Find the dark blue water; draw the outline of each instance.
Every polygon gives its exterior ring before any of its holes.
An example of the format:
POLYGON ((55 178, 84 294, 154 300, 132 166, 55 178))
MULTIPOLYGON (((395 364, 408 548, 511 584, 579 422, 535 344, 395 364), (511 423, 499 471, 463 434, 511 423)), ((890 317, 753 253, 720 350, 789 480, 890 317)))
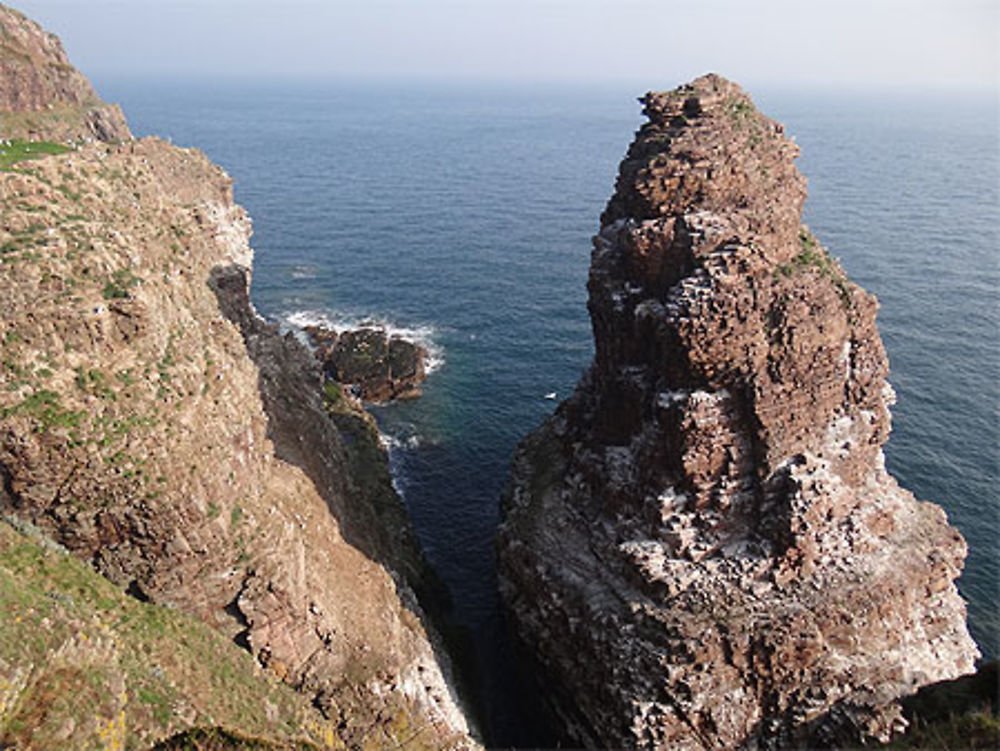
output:
MULTIPOLYGON (((236 193, 256 221, 253 297, 262 313, 283 322, 320 318, 341 322, 371 316, 420 333, 443 359, 420 400, 377 410, 384 430, 392 438, 395 475, 429 555, 455 595, 457 618, 476 632, 487 693, 511 689, 497 615, 492 539, 512 449, 555 405, 545 394, 568 395, 592 354, 585 288, 591 236, 612 187, 617 164, 641 119, 634 91, 606 89, 529 89, 163 82, 97 81, 106 97, 121 102, 137 134, 156 133, 201 148, 236 177, 236 193)), ((804 149, 799 165, 811 180, 806 219, 854 278, 882 300, 880 320, 899 400, 887 453, 890 469, 916 496, 942 504, 969 541, 970 551, 961 589, 970 602, 970 625, 985 653, 997 655, 998 613, 1000 338, 998 243, 1000 154, 996 102, 929 96, 911 99, 765 91, 756 97, 763 110, 783 121, 804 149)), ((518 743, 516 706, 498 706, 490 719, 504 741, 518 743)))

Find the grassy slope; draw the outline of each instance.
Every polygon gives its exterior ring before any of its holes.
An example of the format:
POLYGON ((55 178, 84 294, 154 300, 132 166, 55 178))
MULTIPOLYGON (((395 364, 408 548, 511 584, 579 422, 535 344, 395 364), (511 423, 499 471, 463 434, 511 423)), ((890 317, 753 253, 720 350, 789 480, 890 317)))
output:
MULTIPOLYGON (((200 156, 150 141, 123 147, 83 146, 73 153, 22 162, 0 175, 0 197, 8 209, 0 235, 0 421, 41 450, 24 493, 44 500, 69 475, 74 487, 60 490, 70 538, 77 528, 94 537, 94 518, 141 519, 144 528, 163 522, 173 508, 185 511, 185 530, 215 568, 229 561, 235 570, 267 567, 267 557, 287 542, 281 525, 265 513, 275 505, 277 485, 259 485, 259 474, 240 473, 230 427, 249 423, 243 404, 253 374, 235 330, 203 324, 218 317, 217 303, 202 285, 176 283, 182 277, 203 279, 218 249, 199 223, 197 210, 223 181, 200 156), (194 481, 208 509, 182 508, 194 481), (108 307, 121 302, 127 315, 108 314, 108 307), (137 327, 122 334, 114 325, 131 322, 137 327), (89 471, 65 474, 74 463, 89 471), (197 422, 204 429, 194 433, 185 426, 197 422)), ((132 739, 139 748, 194 727, 218 727, 286 739, 300 732, 330 747, 436 749, 463 742, 430 721, 402 689, 374 696, 368 684, 389 681, 395 662, 411 643, 389 640, 394 617, 414 617, 406 610, 381 613, 379 600, 351 601, 373 595, 389 598, 392 590, 377 584, 375 570, 342 544, 330 548, 338 565, 353 565, 329 585, 327 617, 341 639, 333 656, 346 659, 329 712, 334 732, 300 695, 283 690, 288 703, 272 711, 253 686, 238 707, 229 680, 217 679, 217 652, 253 678, 252 658, 203 626, 198 631, 214 641, 199 648, 201 672, 187 675, 165 699, 157 684, 147 687, 148 667, 166 669, 155 656, 129 648, 129 666, 120 665, 121 649, 94 681, 104 686, 128 685, 126 702, 112 689, 105 705, 85 698, 64 706, 44 692, 26 692, 15 684, 24 677, 52 673, 61 640, 18 653, 19 632, 0 617, 0 670, 0 737, 51 739, 17 748, 100 748, 109 739, 132 739), (175 718, 169 723, 150 719, 154 705, 175 718), (109 723, 124 709, 125 729, 109 723), (98 715, 105 724, 105 739, 95 729, 98 715), (356 585, 350 577, 359 570, 366 578, 356 585), (65 731, 70 741, 51 741, 65 731), (372 629, 358 628, 368 618, 372 629)), ((359 437, 349 452, 352 494, 375 507, 375 524, 397 503, 374 427, 359 414, 346 419, 359 437)), ((107 620, 93 598, 59 614, 64 641, 92 616, 100 624, 107 620)), ((193 632, 193 619, 158 636, 158 653, 186 655, 190 645, 171 646, 193 632)), ((204 581, 209 591, 220 579, 181 572, 191 587, 159 599, 180 602, 204 581)), ((299 512, 295 487, 281 485, 281 513, 299 512)), ((250 422, 255 434, 252 464, 265 449, 262 424, 250 422)), ((104 589, 121 598, 121 591, 88 572, 104 589)), ((76 683, 65 683, 57 693, 76 696, 76 683)), ((198 747, 189 736, 168 747, 198 747)), ((29 577, 11 591, 37 586, 29 577)), ((225 748, 213 737, 201 746, 225 748)), ((155 532, 170 540, 169 526, 155 532)), ((0 578, 4 596, 12 585, 0 578)), ((176 569, 163 577, 173 585, 176 569)))
POLYGON ((171 609, 140 602, 128 596, 80 562, 56 548, 28 526, 17 529, 6 521, 0 522, 0 746, 20 748, 142 748, 193 727, 218 727, 236 731, 232 737, 285 746, 305 747, 334 742, 317 713, 293 690, 266 677, 248 654, 200 622, 171 609))
POLYGON ((43 141, 35 142, 15 139, 7 141, 0 141, 0 170, 9 170, 14 164, 26 160, 39 158, 47 155, 64 153, 70 150, 70 147, 61 144, 43 141))

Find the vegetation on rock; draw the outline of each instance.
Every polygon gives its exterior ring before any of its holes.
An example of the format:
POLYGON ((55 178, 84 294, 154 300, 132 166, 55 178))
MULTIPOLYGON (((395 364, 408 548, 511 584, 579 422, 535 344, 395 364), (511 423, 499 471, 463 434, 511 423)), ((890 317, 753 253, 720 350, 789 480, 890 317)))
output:
POLYGON ((145 748, 191 726, 208 724, 265 740, 275 746, 301 742, 321 745, 334 736, 334 728, 302 695, 268 677, 251 656, 211 628, 177 610, 138 601, 51 542, 35 528, 15 520, 0 520, 0 746, 18 748, 145 748))
MULTIPOLYGON (((321 406, 319 369, 304 348, 258 318, 248 300, 250 220, 233 201, 231 179, 202 154, 151 138, 122 142, 97 126, 113 125, 80 74, 65 65, 59 42, 23 17, 0 5, 0 44, 24 51, 1 58, 0 137, 28 139, 6 123, 32 121, 40 138, 61 142, 64 136, 55 118, 65 106, 80 113, 90 130, 72 134, 76 147, 0 171, 0 511, 70 552, 59 565, 90 578, 71 606, 38 616, 68 623, 53 633, 78 652, 71 630, 81 628, 89 643, 110 628, 93 679, 112 689, 92 704, 104 724, 94 723, 89 702, 65 703, 74 691, 88 697, 85 670, 62 676, 57 654, 18 652, 13 639, 0 673, 14 682, 48 675, 30 691, 15 685, 2 727, 24 747, 59 747, 50 739, 64 732, 71 747, 159 743, 313 743, 328 748, 474 748, 433 635, 410 588, 422 585, 424 565, 380 452, 350 456, 344 438, 321 406), (186 647, 197 646, 202 672, 176 677, 159 660, 186 660, 186 647), (264 689, 274 692, 273 707, 252 697, 264 689)), ((44 610, 49 564, 40 558, 30 566, 12 563, 6 594, 43 593, 24 607, 44 610)), ((9 159, 37 154, 20 144, 9 159)))
POLYGON ((27 141, 19 139, 0 141, 0 170, 10 170, 13 165, 23 161, 40 158, 47 155, 64 153, 71 150, 71 146, 45 141, 27 141))
POLYGON ((517 450, 498 539, 500 587, 519 637, 547 681, 549 701, 574 742, 590 747, 665 749, 841 747, 887 739, 899 725, 898 699, 925 684, 970 672, 978 652, 965 626, 965 607, 955 585, 965 554, 965 544, 938 507, 917 501, 887 474, 881 449, 890 429, 888 364, 875 323, 876 300, 848 280, 839 265, 801 223, 806 182, 793 163, 799 148, 736 85, 711 73, 672 91, 649 93, 641 99, 647 119, 627 151, 593 245, 588 290, 596 357, 572 396, 517 450))

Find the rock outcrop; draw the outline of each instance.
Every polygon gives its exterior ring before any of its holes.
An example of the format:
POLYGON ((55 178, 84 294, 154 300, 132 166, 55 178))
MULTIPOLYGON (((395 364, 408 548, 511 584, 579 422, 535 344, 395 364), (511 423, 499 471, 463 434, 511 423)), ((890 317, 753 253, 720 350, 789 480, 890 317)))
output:
MULTIPOLYGON (((0 337, 0 511, 44 535, 136 599, 194 617, 252 654, 266 674, 252 680, 278 680, 299 691, 313 711, 311 741, 338 748, 475 748, 451 685, 448 664, 414 594, 431 579, 388 477, 384 453, 369 452, 362 466, 356 434, 347 443, 324 407, 319 366, 303 345, 260 319, 249 304, 250 220, 232 198, 231 179, 199 152, 149 138, 117 144, 90 142, 0 172, 0 337)), ((127 745, 167 739, 224 716, 180 710, 182 697, 151 714, 141 701, 142 687, 124 677, 115 728, 127 745)), ((16 678, 24 672, 16 646, 0 638, 0 710, 41 700, 16 678)), ((37 73, 39 95, 5 93, 7 104, 31 106, 84 89, 78 72, 66 70, 58 80, 45 69, 37 73)), ((8 9, 0 9, 2 28, 37 28, 8 9)), ((22 726, 14 744, 32 747, 32 726, 22 726)), ((276 705, 263 714, 272 725, 289 721, 276 705)), ((178 628, 164 635, 181 653, 187 647, 178 628)), ((125 649, 112 628, 106 635, 110 651, 125 649)), ((42 34, 43 50, 59 50, 52 37, 42 34)), ((203 691, 229 692, 224 681, 203 691)))
POLYGON ((420 386, 426 377, 424 364, 428 353, 425 348, 398 335, 391 335, 381 328, 365 327, 338 332, 321 326, 306 326, 304 331, 327 376, 334 381, 351 387, 355 395, 366 402, 383 403, 397 399, 415 398, 421 396, 420 386))
POLYGON ((119 141, 131 139, 131 134, 119 106, 103 103, 86 78, 70 64, 59 38, 15 10, 0 4, 0 131, 4 138, 57 141, 96 139, 104 141, 119 141))
POLYGON ((938 506, 919 502, 886 472, 881 448, 890 431, 888 365, 875 323, 876 300, 851 282, 801 221, 806 182, 792 163, 799 150, 779 125, 760 114, 738 86, 711 74, 670 92, 643 97, 647 119, 625 156, 594 245, 588 290, 597 355, 572 397, 518 449, 498 541, 502 592, 519 636, 547 678, 554 707, 575 739, 591 748, 693 749, 817 747, 886 737, 899 715, 894 701, 927 683, 971 672, 977 651, 965 627, 965 607, 955 588, 966 544, 938 506))

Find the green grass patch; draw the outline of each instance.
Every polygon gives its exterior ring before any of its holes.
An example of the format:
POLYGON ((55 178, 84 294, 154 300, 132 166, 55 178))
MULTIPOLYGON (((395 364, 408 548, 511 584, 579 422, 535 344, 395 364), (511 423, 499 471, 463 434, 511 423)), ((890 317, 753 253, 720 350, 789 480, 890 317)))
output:
POLYGON ((914 749, 942 751, 993 751, 1000 747, 1000 722, 995 714, 985 710, 953 714, 929 721, 917 717, 904 736, 888 745, 887 749, 914 749))
POLYGON ((323 385, 323 400, 325 409, 332 413, 339 413, 349 408, 343 394, 343 387, 339 382, 332 380, 326 380, 323 385))
POLYGON ((56 392, 44 389, 36 391, 24 399, 20 404, 0 410, 0 420, 18 414, 28 415, 40 422, 42 428, 47 430, 60 427, 67 428, 78 427, 85 416, 85 412, 68 410, 62 407, 60 395, 56 392))
POLYGON ((209 627, 173 609, 135 600, 85 565, 56 547, 31 525, 0 520, 0 688, 10 688, 2 681, 30 674, 30 679, 17 688, 0 724, 0 746, 15 748, 149 748, 150 736, 163 738, 188 731, 192 723, 209 721, 226 734, 231 727, 259 740, 261 748, 314 747, 310 741, 322 738, 322 719, 308 708, 308 699, 261 676, 251 656, 209 627), (116 745, 99 736, 117 717, 120 735, 116 745), (174 710, 182 705, 197 707, 198 718, 183 718, 174 710), (273 704, 282 722, 270 723, 260 709, 273 704), (107 689, 116 679, 122 682, 124 693, 111 695, 107 689), (302 726, 305 720, 316 728, 312 732, 302 726))
POLYGON ((58 143, 42 141, 35 142, 17 139, 9 141, 0 141, 0 170, 10 171, 14 164, 27 160, 41 158, 45 156, 62 154, 72 150, 71 147, 58 143))
POLYGON ((911 723, 906 733, 887 746, 892 749, 932 749, 944 751, 955 751, 971 749, 1000 749, 1000 718, 998 714, 1000 698, 999 664, 994 661, 980 665, 974 674, 924 687, 916 694, 902 700, 904 715, 911 723))
POLYGON ((82 193, 73 191, 68 187, 64 185, 57 185, 56 189, 71 201, 78 202, 82 199, 82 193))
POLYGON ((748 101, 744 99, 732 99, 728 104, 727 112, 732 119, 740 120, 747 119, 752 116, 754 109, 753 105, 748 101))

